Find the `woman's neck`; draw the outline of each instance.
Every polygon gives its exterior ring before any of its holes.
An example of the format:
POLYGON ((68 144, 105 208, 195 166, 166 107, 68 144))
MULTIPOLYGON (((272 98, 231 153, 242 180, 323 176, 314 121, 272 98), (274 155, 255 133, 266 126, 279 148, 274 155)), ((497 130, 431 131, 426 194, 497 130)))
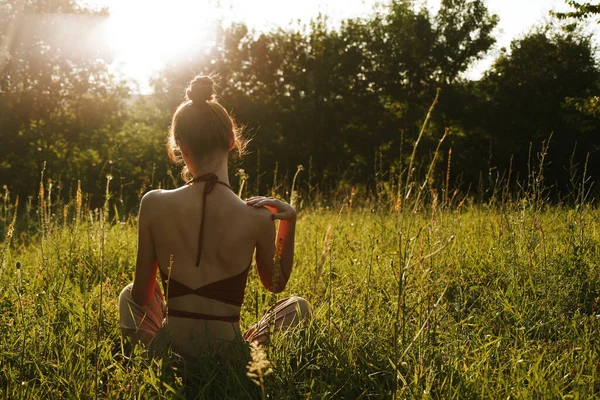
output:
POLYGON ((229 185, 228 172, 228 167, 227 158, 224 159, 193 165, 188 164, 188 168, 190 173, 196 178, 206 174, 213 173, 218 177, 218 180, 229 185))

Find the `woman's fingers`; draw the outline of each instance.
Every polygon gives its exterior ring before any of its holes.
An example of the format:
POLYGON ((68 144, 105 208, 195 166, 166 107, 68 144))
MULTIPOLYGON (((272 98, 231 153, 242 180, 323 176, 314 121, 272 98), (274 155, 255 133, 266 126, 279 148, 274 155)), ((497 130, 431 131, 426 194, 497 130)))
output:
POLYGON ((276 199, 264 197, 259 196, 246 200, 246 204, 249 206, 252 206, 256 208, 264 207, 268 209, 274 213, 278 211, 277 203, 280 202, 276 199))
POLYGON ((272 217, 275 221, 275 219, 284 220, 291 219, 295 218, 296 213, 294 209, 287 203, 276 198, 270 197, 257 196, 246 200, 246 204, 258 208, 263 207, 269 209, 273 213, 272 217))
POLYGON ((260 201, 269 199, 273 200, 277 200, 271 197, 259 196, 255 196, 245 200, 246 204, 250 205, 254 205, 256 203, 260 201))
POLYGON ((271 206, 277 208, 277 206, 281 203, 279 200, 270 198, 264 198, 252 203, 253 207, 258 207, 271 206))

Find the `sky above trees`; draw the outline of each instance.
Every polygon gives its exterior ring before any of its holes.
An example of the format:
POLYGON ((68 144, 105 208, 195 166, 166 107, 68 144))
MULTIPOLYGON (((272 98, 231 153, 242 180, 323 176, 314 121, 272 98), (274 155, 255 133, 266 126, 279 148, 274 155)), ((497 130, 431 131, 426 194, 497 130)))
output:
MULTIPOLYGON (((215 21, 222 20, 226 22, 243 21, 252 28, 263 31, 290 24, 298 20, 307 21, 321 13, 328 15, 331 24, 335 25, 343 19, 370 15, 376 0, 305 0, 301 1, 257 0, 251 2, 240 0, 176 0, 168 2, 149 2, 141 0, 86 0, 82 2, 95 7, 108 7, 111 15, 102 28, 103 35, 115 54, 116 67, 126 76, 139 81, 141 91, 148 91, 147 80, 167 62, 184 57, 189 50, 201 47, 212 37, 215 21)), ((500 22, 494 33, 497 44, 486 58, 474 64, 466 73, 467 78, 478 79, 490 67, 502 47, 508 47, 511 41, 525 34, 534 26, 547 20, 549 11, 565 11, 569 9, 562 0, 488 0, 486 4, 491 12, 499 15, 500 22)), ((434 13, 439 8, 440 0, 423 0, 434 13)), ((593 32, 600 32, 597 26, 591 26, 593 32)))

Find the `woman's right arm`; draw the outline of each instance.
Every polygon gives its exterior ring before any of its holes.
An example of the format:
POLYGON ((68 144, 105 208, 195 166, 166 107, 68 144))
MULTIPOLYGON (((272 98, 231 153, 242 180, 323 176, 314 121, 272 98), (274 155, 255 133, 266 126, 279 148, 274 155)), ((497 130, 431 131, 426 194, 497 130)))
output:
POLYGON ((141 201, 138 219, 138 243, 135 274, 131 294, 135 303, 142 306, 147 305, 151 300, 156 289, 156 274, 158 266, 155 247, 150 227, 150 222, 152 219, 153 208, 156 197, 157 191, 152 191, 145 194, 141 201))
POLYGON ((256 250, 256 259, 257 267, 261 281, 268 290, 277 293, 284 291, 292 271, 294 252, 296 213, 295 209, 288 204, 278 199, 267 197, 253 197, 245 202, 250 206, 268 209, 272 214, 263 214, 258 225, 258 234, 256 250), (278 232, 275 233, 274 219, 280 220, 278 232))

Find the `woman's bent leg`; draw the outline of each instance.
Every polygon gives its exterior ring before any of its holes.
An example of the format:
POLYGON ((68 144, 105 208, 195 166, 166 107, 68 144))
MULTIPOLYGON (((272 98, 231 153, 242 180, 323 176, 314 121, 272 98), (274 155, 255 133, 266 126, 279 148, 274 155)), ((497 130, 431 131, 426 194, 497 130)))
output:
POLYGON ((311 308, 308 302, 304 299, 300 297, 295 296, 280 300, 266 312, 259 322, 253 325, 249 330, 244 333, 243 338, 248 342, 252 342, 256 341, 261 345, 267 342, 271 332, 283 331, 296 326, 302 322, 308 322, 311 317, 311 308))
POLYGON ((143 307, 134 302, 131 295, 132 284, 128 284, 121 292, 119 298, 119 317, 121 330, 124 336, 128 337, 134 344, 138 342, 148 345, 160 327, 166 315, 166 308, 160 292, 160 287, 156 284, 156 289, 153 297, 149 304, 143 307))

